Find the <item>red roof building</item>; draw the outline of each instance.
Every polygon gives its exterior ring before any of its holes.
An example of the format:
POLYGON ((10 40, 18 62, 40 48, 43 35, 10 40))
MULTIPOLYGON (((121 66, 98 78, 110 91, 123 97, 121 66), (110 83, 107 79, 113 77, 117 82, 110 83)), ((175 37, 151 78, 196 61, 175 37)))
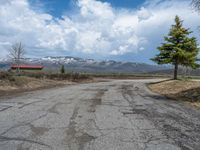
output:
POLYGON ((42 70, 44 67, 41 65, 11 65, 11 69, 14 70, 16 70, 18 68, 21 70, 42 70))

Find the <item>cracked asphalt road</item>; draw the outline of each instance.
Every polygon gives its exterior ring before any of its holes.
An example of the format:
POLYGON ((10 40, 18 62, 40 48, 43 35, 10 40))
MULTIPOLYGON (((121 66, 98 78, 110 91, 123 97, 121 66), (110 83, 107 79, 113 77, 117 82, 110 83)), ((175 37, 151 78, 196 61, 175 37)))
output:
POLYGON ((76 85, 59 88, 30 92, 23 95, 8 99, 1 99, 0 104, 0 150, 200 150, 200 111, 196 109, 179 102, 168 100, 161 96, 152 93, 146 88, 146 83, 153 82, 157 80, 111 80, 108 82, 102 82, 76 85))

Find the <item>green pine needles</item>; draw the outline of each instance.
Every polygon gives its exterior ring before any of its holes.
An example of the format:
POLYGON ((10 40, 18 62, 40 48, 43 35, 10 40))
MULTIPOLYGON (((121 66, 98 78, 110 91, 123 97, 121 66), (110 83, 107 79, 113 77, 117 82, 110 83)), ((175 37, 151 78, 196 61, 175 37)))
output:
POLYGON ((174 65, 174 79, 177 79, 178 67, 180 65, 190 67, 194 69, 200 67, 200 66, 197 62, 199 59, 197 57, 199 50, 197 43, 197 41, 195 37, 190 37, 188 36, 192 33, 190 30, 183 27, 183 22, 177 15, 175 18, 175 25, 172 25, 172 26, 168 35, 164 38, 165 42, 161 46, 156 49, 158 49, 160 53, 150 60, 152 60, 159 64, 170 64, 174 65))

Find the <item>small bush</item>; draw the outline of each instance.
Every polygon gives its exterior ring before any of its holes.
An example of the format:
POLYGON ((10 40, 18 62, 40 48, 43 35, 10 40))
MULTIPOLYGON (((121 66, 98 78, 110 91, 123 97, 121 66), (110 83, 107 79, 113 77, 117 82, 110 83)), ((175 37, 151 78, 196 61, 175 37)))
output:
POLYGON ((42 78, 43 78, 47 75, 43 72, 22 72, 21 75, 35 78, 39 79, 42 78))
POLYGON ((61 74, 64 74, 65 73, 65 69, 64 65, 62 65, 60 71, 61 74))
POLYGON ((15 82, 16 80, 14 76, 9 76, 8 80, 11 82, 15 82))
POLYGON ((3 79, 8 79, 13 76, 12 75, 12 74, 8 72, 0 72, 0 80, 3 79))

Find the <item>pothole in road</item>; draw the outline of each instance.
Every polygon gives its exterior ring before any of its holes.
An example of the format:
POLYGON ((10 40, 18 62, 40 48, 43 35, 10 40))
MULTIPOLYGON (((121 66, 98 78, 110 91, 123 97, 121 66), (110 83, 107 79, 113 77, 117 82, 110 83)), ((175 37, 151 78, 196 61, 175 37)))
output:
POLYGON ((98 92, 93 99, 89 100, 91 101, 90 109, 89 107, 88 112, 95 112, 96 111, 96 107, 97 105, 101 105, 102 103, 102 98, 106 91, 108 91, 108 89, 102 89, 98 91, 98 92))
POLYGON ((96 111, 96 107, 97 105, 101 105, 101 98, 98 98, 90 100, 92 101, 92 105, 91 103, 89 110, 88 108, 88 112, 95 112, 96 111))
POLYGON ((31 126, 30 124, 31 130, 36 136, 40 136, 44 134, 44 133, 49 131, 49 129, 44 127, 36 127, 32 125, 31 126))
POLYGON ((121 112, 125 115, 132 114, 145 114, 143 113, 147 110, 143 109, 134 109, 127 111, 125 111, 121 112))
POLYGON ((85 144, 90 142, 91 141, 95 139, 95 137, 90 135, 86 133, 83 133, 82 135, 76 138, 79 144, 79 149, 83 149, 83 148, 85 144))

